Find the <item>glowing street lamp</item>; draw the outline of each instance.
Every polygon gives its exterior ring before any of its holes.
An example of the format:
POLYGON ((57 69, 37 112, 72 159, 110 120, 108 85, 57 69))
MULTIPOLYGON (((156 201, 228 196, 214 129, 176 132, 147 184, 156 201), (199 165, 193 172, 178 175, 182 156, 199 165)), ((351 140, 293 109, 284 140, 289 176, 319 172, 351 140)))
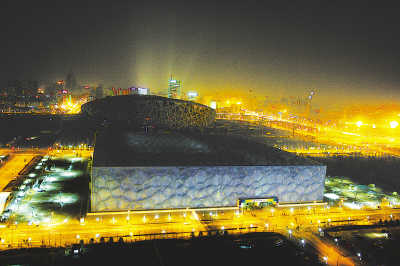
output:
POLYGON ((357 127, 361 127, 363 124, 363 122, 361 121, 357 121, 356 123, 357 127))
POLYGON ((397 121, 391 121, 390 124, 390 128, 397 128, 399 124, 397 121))

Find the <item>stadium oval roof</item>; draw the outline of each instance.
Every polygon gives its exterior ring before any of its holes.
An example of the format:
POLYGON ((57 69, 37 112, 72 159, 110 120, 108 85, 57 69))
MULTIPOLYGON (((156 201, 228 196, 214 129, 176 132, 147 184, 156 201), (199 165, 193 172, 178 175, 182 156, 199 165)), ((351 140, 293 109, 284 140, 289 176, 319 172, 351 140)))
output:
POLYGON ((186 128, 202 128, 214 123, 216 114, 214 109, 204 105, 194 102, 168 98, 152 95, 124 95, 122 96, 112 96, 86 103, 81 108, 82 114, 90 118, 99 120, 116 121, 122 121, 138 128, 146 124, 151 124, 159 127, 175 129, 186 128))

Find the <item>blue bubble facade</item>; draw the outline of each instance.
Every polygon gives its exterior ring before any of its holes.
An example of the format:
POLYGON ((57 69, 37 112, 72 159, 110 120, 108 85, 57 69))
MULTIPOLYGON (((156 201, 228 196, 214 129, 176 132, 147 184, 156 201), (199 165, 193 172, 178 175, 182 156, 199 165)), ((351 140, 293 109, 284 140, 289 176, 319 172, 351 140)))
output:
POLYGON ((93 167, 91 199, 91 212, 111 211, 189 208, 220 207, 236 206, 238 198, 248 198, 277 196, 280 202, 322 201, 323 197, 326 166, 315 165, 317 166, 187 166, 177 167, 173 166, 165 167, 93 167))

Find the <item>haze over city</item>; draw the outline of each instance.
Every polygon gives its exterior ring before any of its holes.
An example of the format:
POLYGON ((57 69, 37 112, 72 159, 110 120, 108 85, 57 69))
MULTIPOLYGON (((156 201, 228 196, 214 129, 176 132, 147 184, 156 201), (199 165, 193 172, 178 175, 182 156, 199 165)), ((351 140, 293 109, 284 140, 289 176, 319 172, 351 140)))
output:
POLYGON ((6 86, 10 79, 34 79, 43 82, 64 79, 67 73, 72 70, 82 84, 102 84, 109 87, 145 86, 158 91, 166 88, 166 81, 171 74, 179 78, 187 89, 193 89, 207 94, 219 91, 246 93, 252 90, 254 94, 282 97, 287 96, 303 96, 309 88, 318 90, 318 96, 313 100, 321 105, 356 102, 391 102, 399 99, 399 38, 397 32, 399 24, 398 9, 388 6, 348 3, 296 2, 262 3, 254 1, 243 1, 239 3, 215 2, 189 2, 171 1, 154 3, 114 1, 112 5, 96 1, 82 3, 66 2, 61 6, 55 1, 25 2, 22 9, 19 1, 5 1, 2 8, 0 19, 3 30, 3 40, 0 45, 0 86, 6 86))

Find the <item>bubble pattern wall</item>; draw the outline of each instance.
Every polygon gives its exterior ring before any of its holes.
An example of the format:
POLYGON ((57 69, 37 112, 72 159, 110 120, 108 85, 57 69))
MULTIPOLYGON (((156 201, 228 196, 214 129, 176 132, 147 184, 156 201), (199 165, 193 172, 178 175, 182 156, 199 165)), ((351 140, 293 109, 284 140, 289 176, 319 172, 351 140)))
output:
POLYGON ((318 201, 323 199, 326 166, 203 166, 197 167, 188 166, 184 167, 94 167, 92 175, 92 189, 91 208, 92 212, 107 211, 161 209, 236 206, 238 198, 245 198, 277 196, 280 202, 318 201))

